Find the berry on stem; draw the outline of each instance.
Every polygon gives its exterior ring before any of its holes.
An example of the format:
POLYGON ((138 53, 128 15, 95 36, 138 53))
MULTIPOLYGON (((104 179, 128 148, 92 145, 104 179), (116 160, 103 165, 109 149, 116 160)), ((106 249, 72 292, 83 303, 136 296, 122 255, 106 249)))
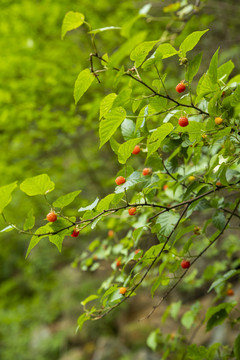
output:
POLYGON ((134 151, 133 149, 132 154, 136 154, 135 155, 139 153, 141 150, 141 149, 139 145, 137 145, 134 147, 134 151))
POLYGON ((215 119, 215 123, 216 125, 220 125, 223 121, 224 120, 220 117, 216 117, 215 119))
POLYGON ((116 178, 115 181, 117 185, 120 185, 126 182, 126 179, 122 176, 120 176, 116 178))
POLYGON ((176 87, 176 91, 179 93, 181 93, 185 91, 186 87, 184 83, 182 82, 180 82, 176 87))
POLYGON ((113 237, 114 235, 114 231, 113 230, 109 230, 108 233, 108 237, 113 237))
POLYGON ((57 219, 57 215, 54 211, 50 211, 52 212, 48 213, 46 217, 49 222, 55 222, 57 219))
POLYGON ((179 126, 184 127, 185 127, 189 124, 188 119, 187 117, 180 117, 178 121, 179 126))
POLYGON ((190 266, 190 262, 186 260, 182 260, 181 265, 182 268, 184 269, 188 269, 190 266))
POLYGON ((136 207, 135 207, 128 209, 129 216, 130 215, 135 215, 137 210, 136 207))
POLYGON ((77 237, 79 234, 79 232, 75 227, 71 235, 71 237, 77 237))
POLYGON ((121 265, 121 260, 117 259, 116 260, 116 267, 120 267, 121 265))
POLYGON ((142 172, 142 175, 146 176, 151 174, 152 173, 152 169, 150 168, 144 168, 142 172))
POLYGON ((234 291, 232 289, 228 289, 227 292, 228 297, 229 296, 233 296, 234 295, 234 291))
POLYGON ((126 293, 127 289, 126 287, 122 287, 119 289, 119 293, 123 295, 126 293))

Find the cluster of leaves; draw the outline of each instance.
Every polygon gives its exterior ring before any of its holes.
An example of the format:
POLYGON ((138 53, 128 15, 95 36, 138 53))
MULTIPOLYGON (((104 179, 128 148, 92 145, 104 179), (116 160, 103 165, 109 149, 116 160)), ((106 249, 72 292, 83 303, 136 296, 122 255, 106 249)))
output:
MULTIPOLYGON (((80 190, 64 194, 53 201, 49 201, 49 193, 54 190, 55 184, 46 173, 23 180, 19 187, 29 197, 41 195, 51 209, 57 213, 57 221, 36 227, 34 214, 31 208, 22 227, 13 224, 4 217, 3 210, 12 202, 12 193, 18 186, 16 182, 0 187, 0 211, 6 222, 3 232, 15 230, 32 236, 27 254, 46 236, 61 252, 63 240, 76 228, 80 232, 80 236, 102 225, 113 231, 105 240, 95 239, 73 264, 84 270, 96 271, 102 262, 108 260, 113 272, 102 284, 97 294, 92 294, 82 301, 84 312, 77 321, 80 329, 86 320, 102 318, 119 305, 135 295, 139 286, 150 286, 152 296, 163 294, 147 317, 151 315, 178 285, 182 281, 186 289, 190 287, 199 288, 207 283, 210 292, 214 289, 216 296, 204 319, 207 332, 227 319, 235 326, 239 325, 239 317, 231 318, 237 305, 237 301, 224 301, 228 280, 239 274, 239 259, 233 257, 239 250, 236 237, 232 237, 232 248, 226 246, 224 234, 230 227, 232 222, 240 217, 239 198, 240 173, 239 168, 240 136, 239 132, 240 74, 228 80, 235 66, 231 60, 219 66, 218 62, 219 48, 213 55, 209 65, 196 84, 192 81, 198 76, 203 54, 190 55, 207 30, 191 32, 177 47, 163 37, 145 42, 147 33, 142 31, 131 37, 131 28, 137 20, 147 16, 151 6, 145 5, 133 21, 121 28, 112 26, 93 30, 83 14, 71 11, 66 14, 62 27, 62 38, 70 31, 86 24, 89 31, 92 49, 88 66, 80 72, 75 82, 74 97, 76 105, 91 86, 106 86, 108 94, 101 99, 99 106, 99 149, 109 142, 118 162, 122 168, 114 175, 126 177, 126 182, 116 187, 115 191, 85 207, 81 206, 76 214, 70 216, 64 212, 65 208, 79 199, 80 190), (125 40, 115 52, 100 54, 96 38, 105 31, 120 31, 125 40), (186 71, 184 77, 187 88, 183 96, 178 95, 171 83, 171 72, 165 68, 168 61, 186 71), (194 264, 203 260, 208 254, 217 260, 214 266, 208 266, 202 275, 194 264), (216 242, 221 245, 225 261, 218 261, 214 251, 216 242), (180 116, 189 118, 189 125, 183 128, 177 124, 180 116), (182 259, 190 259, 190 269, 181 270, 182 259), (137 156, 132 154, 135 145, 140 145, 141 151, 137 156), (141 173, 144 166, 152 169, 147 177, 141 173), (127 210, 133 207, 137 209, 137 214, 131 217, 127 210), (219 126, 214 122, 217 116, 224 120, 219 126), (128 291, 123 295, 118 291, 123 285, 128 291), (93 300, 96 304, 88 309, 87 305, 93 300)), ((187 359, 212 359, 221 345, 216 344, 208 349, 191 345, 187 349, 187 359)), ((181 318, 182 325, 190 331, 199 317, 201 306, 197 301, 181 318)), ((148 345, 154 350, 163 341, 158 329, 148 337, 148 345)), ((182 303, 173 303, 166 310, 165 318, 170 314, 176 320, 182 303)), ((164 358, 177 349, 177 341, 175 347, 165 349, 164 358)), ((235 356, 239 358, 239 336, 235 342, 235 356)), ((164 9, 173 13, 179 9, 175 5, 164 9)))

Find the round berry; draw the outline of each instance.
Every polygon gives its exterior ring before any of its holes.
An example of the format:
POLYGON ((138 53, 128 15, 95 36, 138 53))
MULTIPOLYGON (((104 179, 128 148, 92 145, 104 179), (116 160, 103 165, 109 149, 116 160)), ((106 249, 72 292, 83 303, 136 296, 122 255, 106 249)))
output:
POLYGON ((134 151, 133 149, 132 154, 136 154, 135 155, 139 153, 141 150, 141 149, 139 145, 137 145, 134 147, 134 151))
POLYGON ((130 215, 135 215, 137 210, 134 206, 133 208, 128 209, 129 216, 130 215))
POLYGON ((109 230, 108 233, 108 237, 113 237, 114 235, 114 231, 113 230, 109 230))
POLYGON ((121 260, 117 259, 116 260, 116 267, 120 267, 121 265, 121 260))
POLYGON ((151 174, 152 173, 152 169, 150 168, 144 168, 142 172, 142 175, 146 176, 151 174))
POLYGON ((182 268, 184 269, 188 269, 190 266, 190 262, 186 260, 182 260, 181 265, 182 268))
POLYGON ((223 121, 224 120, 220 117, 216 117, 215 119, 215 123, 216 125, 220 125, 223 121))
POLYGON ((188 119, 187 117, 180 117, 178 121, 179 126, 184 127, 185 127, 189 124, 188 119))
POLYGON ((116 178, 115 181, 117 185, 120 185, 126 182, 126 179, 122 176, 120 176, 116 178))
POLYGON ((166 191, 168 189, 168 185, 166 184, 163 186, 163 190, 166 191))
POLYGON ((123 295, 126 293, 127 289, 126 287, 122 287, 119 289, 119 293, 123 295))
POLYGON ((136 249, 135 252, 135 254, 138 254, 141 250, 140 249, 136 249))
POLYGON ((57 219, 57 215, 54 211, 50 211, 52 212, 48 213, 46 217, 49 222, 55 222, 57 219))
POLYGON ((222 185, 220 181, 217 181, 216 184, 216 186, 221 187, 219 186, 223 186, 222 185))
POLYGON ((227 292, 228 297, 229 296, 233 296, 234 295, 234 291, 232 289, 228 289, 227 292))
POLYGON ((195 180, 195 176, 192 175, 188 177, 189 182, 190 181, 194 181, 195 180))
POLYGON ((75 228, 72 233, 71 236, 72 237, 77 237, 79 235, 79 231, 75 228))
POLYGON ((186 87, 184 83, 183 82, 179 83, 176 87, 176 91, 179 93, 181 93, 185 91, 186 87))

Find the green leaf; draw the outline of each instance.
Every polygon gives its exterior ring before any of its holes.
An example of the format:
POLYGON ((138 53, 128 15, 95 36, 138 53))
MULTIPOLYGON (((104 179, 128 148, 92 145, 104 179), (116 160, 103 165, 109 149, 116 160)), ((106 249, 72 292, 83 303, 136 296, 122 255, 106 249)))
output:
POLYGON ((220 66, 217 71, 217 75, 218 79, 220 79, 225 82, 226 82, 229 76, 233 70, 235 66, 231 60, 229 60, 229 61, 220 66))
POLYGON ((33 228, 35 224, 35 218, 33 214, 33 209, 29 209, 31 210, 29 211, 26 219, 24 225, 24 230, 28 230, 33 228))
POLYGON ((121 193, 130 188, 134 186, 139 183, 143 183, 147 181, 147 179, 143 176, 142 175, 139 171, 134 171, 128 178, 126 182, 125 183, 121 185, 116 187, 115 192, 117 194, 121 193))
POLYGON ((80 99, 83 95, 88 89, 91 85, 94 79, 94 77, 93 73, 91 73, 89 69, 84 69, 84 70, 80 72, 75 82, 74 89, 74 96, 75 104, 77 104, 80 99))
POLYGON ((77 330, 81 330, 83 325, 86 321, 90 319, 90 316, 85 313, 84 312, 81 316, 80 315, 78 319, 77 323, 78 321, 78 326, 77 330))
POLYGON ((198 43, 201 38, 208 30, 208 29, 204 31, 198 31, 194 32, 187 36, 183 42, 181 43, 180 47, 180 51, 181 51, 183 56, 185 56, 187 52, 193 49, 198 43))
POLYGON ((218 211, 214 214, 213 218, 213 222, 212 220, 214 226, 218 229, 221 230, 223 230, 224 227, 226 222, 226 219, 223 212, 219 211, 218 211))
POLYGON ((69 11, 65 16, 63 20, 61 35, 61 39, 63 39, 65 35, 68 31, 70 31, 79 27, 84 23, 84 19, 85 19, 83 14, 78 12, 69 11))
POLYGON ((183 326, 187 329, 190 329, 192 326, 194 322, 195 317, 191 310, 190 310, 186 312, 185 312, 181 319, 181 322, 183 326))
POLYGON ((97 295, 91 295, 89 296, 84 300, 81 302, 81 305, 85 306, 88 302, 92 301, 99 298, 99 296, 97 295))
POLYGON ((203 346, 199 346, 199 347, 195 344, 191 344, 193 345, 188 346, 187 351, 187 359, 190 360, 203 360, 207 359, 207 353, 208 353, 207 349, 203 346))
POLYGON ((204 133, 205 127, 205 125, 206 124, 195 121, 189 121, 189 125, 187 127, 183 128, 179 126, 176 131, 180 131, 184 133, 189 133, 189 140, 192 142, 196 141, 200 141, 202 138, 202 134, 204 133))
POLYGON ((236 306, 237 302, 235 301, 233 302, 226 302, 214 307, 209 308, 206 314, 205 318, 205 322, 207 322, 207 326, 206 330, 209 331, 214 327, 222 323, 228 316, 228 315, 235 306, 236 306))
POLYGON ((147 341, 146 341, 148 346, 151 350, 156 351, 158 345, 160 334, 160 333, 159 329, 155 329, 157 330, 152 331, 149 335, 147 339, 147 341))
POLYGON ((126 116, 126 112, 122 107, 119 107, 115 108, 110 112, 106 115, 105 119, 102 120, 100 124, 99 130, 100 144, 100 148, 107 142, 116 131, 117 129, 121 124, 125 118, 126 116))
POLYGON ((148 158, 160 147, 161 143, 166 137, 174 128, 172 124, 171 123, 167 123, 162 125, 154 131, 152 133, 147 142, 148 152, 147 158, 148 158))
POLYGON ((174 227, 179 219, 179 214, 172 211, 169 211, 162 214, 161 214, 157 217, 156 224, 160 224, 161 225, 160 234, 162 234, 166 236, 169 236, 174 227))
POLYGON ((120 27, 111 26, 107 27, 96 29, 89 31, 89 34, 93 34, 96 35, 97 33, 111 30, 119 30, 122 28, 120 27))
POLYGON ((131 139, 120 145, 118 151, 118 159, 119 163, 124 164, 125 164, 128 158, 130 157, 135 146, 140 143, 143 138, 144 137, 140 137, 140 138, 131 139))
POLYGON ((189 62, 188 71, 188 82, 191 83, 194 77, 198 72, 202 59, 202 53, 199 53, 194 57, 192 61, 189 62))
POLYGON ((144 42, 140 44, 131 52, 130 56, 131 60, 135 61, 135 66, 138 67, 140 66, 145 59, 148 54, 159 41, 160 40, 155 40, 157 41, 150 41, 144 42))
POLYGON ((42 174, 37 176, 25 179, 20 185, 20 189, 29 196, 44 195, 53 190, 54 190, 55 186, 54 182, 52 182, 47 174, 42 174))
POLYGON ((4 228, 5 229, 0 230, 0 232, 8 232, 13 230, 16 228, 12 225, 10 225, 4 228))
POLYGON ((80 212, 81 212, 94 209, 97 205, 99 201, 99 200, 98 196, 93 203, 85 207, 82 207, 77 210, 80 212))
POLYGON ((234 92, 231 96, 231 105, 233 106, 237 106, 239 104, 240 100, 240 85, 238 85, 238 86, 234 92))
POLYGON ((179 52, 170 44, 166 43, 164 44, 160 44, 157 49, 154 56, 156 60, 157 59, 163 59, 171 57, 177 54, 179 52))
POLYGON ((217 81, 218 59, 218 55, 219 49, 217 49, 217 50, 213 56, 210 63, 208 71, 208 75, 212 83, 215 84, 217 81))
POLYGON ((115 196, 115 194, 108 194, 105 198, 101 199, 99 203, 98 202, 97 211, 102 212, 104 210, 108 210, 109 208, 110 203, 111 203, 115 196))
POLYGON ((140 134, 140 131, 137 131, 135 134, 135 122, 126 118, 122 123, 121 126, 121 130, 124 140, 129 140, 135 138, 137 135, 139 138, 140 134))
POLYGON ((234 345, 234 355, 236 356, 236 360, 240 360, 240 336, 239 334, 235 340, 234 345))
POLYGON ((99 119, 102 119, 109 111, 112 107, 113 103, 117 96, 115 93, 110 93, 112 94, 109 94, 103 98, 100 104, 100 114, 99 119))
POLYGON ((0 187, 0 214, 1 214, 6 206, 11 202, 12 198, 11 194, 17 186, 17 182, 16 182, 0 187))
POLYGON ((32 249, 39 243, 41 239, 48 236, 48 235, 37 236, 38 233, 38 235, 42 234, 46 234, 50 232, 51 232, 50 224, 47 224, 37 229, 35 233, 37 235, 33 235, 31 239, 27 250, 26 257, 27 258, 32 249))
POLYGON ((218 286, 222 284, 228 280, 232 277, 238 274, 240 274, 240 270, 230 270, 218 279, 212 283, 212 284, 208 290, 208 293, 213 289, 218 286))
POLYGON ((77 191, 75 191, 59 197, 53 204, 54 207, 62 208, 68 205, 73 202, 76 197, 81 193, 81 190, 77 191))

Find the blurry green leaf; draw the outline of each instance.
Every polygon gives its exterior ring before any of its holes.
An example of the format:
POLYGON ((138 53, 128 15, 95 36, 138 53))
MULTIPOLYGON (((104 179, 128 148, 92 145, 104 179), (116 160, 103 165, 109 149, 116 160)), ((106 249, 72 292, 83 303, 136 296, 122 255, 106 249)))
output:
POLYGON ((183 42, 181 43, 180 48, 181 53, 182 51, 183 56, 185 56, 187 52, 191 50, 196 46, 200 39, 208 30, 204 30, 206 31, 198 31, 194 32, 187 36, 183 42))
POLYGON ((81 190, 77 191, 75 191, 67 194, 65 195, 60 196, 53 204, 54 207, 62 208, 72 203, 77 196, 81 193, 81 190))
POLYGON ((157 217, 156 224, 160 224, 161 225, 160 234, 162 234, 166 236, 169 236, 174 227, 179 219, 180 215, 179 214, 172 211, 169 211, 162 214, 161 214, 157 217))
POLYGON ((108 194, 105 198, 101 199, 99 203, 98 202, 97 211, 102 212, 104 210, 108 210, 109 208, 109 206, 112 200, 114 199, 115 195, 116 194, 108 194))
POLYGON ((233 106, 237 106, 239 104, 240 100, 240 85, 239 85, 231 96, 231 105, 233 106))
POLYGON ((116 99, 117 95, 115 93, 111 93, 111 94, 106 95, 102 100, 100 104, 100 114, 99 119, 101 119, 108 113, 112 106, 115 99, 116 99))
POLYGON ((214 215, 212 220, 213 224, 217 229, 222 230, 223 230, 224 227, 226 223, 226 219, 223 212, 219 211, 217 211, 214 215))
POLYGON ((74 96, 75 104, 77 104, 80 99, 83 95, 88 89, 91 85, 94 79, 94 77, 93 73, 91 73, 89 69, 84 69, 84 70, 80 72, 75 82, 74 89, 74 96))
POLYGON ((217 81, 218 59, 218 55, 219 49, 217 49, 217 50, 213 56, 211 60, 210 65, 208 71, 208 75, 213 84, 215 84, 217 81))
POLYGON ((182 304, 182 301, 181 300, 177 302, 174 302, 171 304, 170 313, 173 319, 176 320, 182 304))
POLYGON ((89 296, 84 300, 81 302, 81 305, 85 306, 88 302, 92 301, 99 298, 99 296, 97 295, 91 295, 89 296))
POLYGON ((157 41, 150 41, 144 42, 140 44, 131 52, 130 56, 131 60, 135 61, 135 66, 138 67, 140 66, 145 59, 148 54, 159 41, 160 40, 155 40, 157 41))
POLYGON ((181 322, 184 327, 189 330, 192 326, 194 322, 195 317, 194 316, 194 315, 190 309, 189 311, 185 312, 181 319, 181 322))
POLYGON ((25 179, 20 185, 20 189, 29 196, 44 195, 51 191, 55 188, 55 184, 52 182, 47 174, 42 174, 37 176, 25 179))
POLYGON ((94 34, 94 35, 100 32, 102 32, 110 30, 120 30, 121 28, 122 27, 108 26, 110 27, 106 27, 92 30, 93 31, 89 31, 90 34, 94 34))
POLYGON ((106 115, 105 119, 102 120, 100 124, 99 130, 100 142, 100 148, 107 142, 116 131, 117 129, 121 124, 125 118, 126 116, 126 112, 122 107, 119 107, 115 108, 110 112, 106 115))
POLYGON ((84 312, 81 316, 80 315, 78 319, 77 323, 78 321, 78 326, 77 330, 81 330, 83 325, 86 321, 90 319, 90 316, 85 313, 84 312))
POLYGON ((234 355, 236 356, 236 360, 240 360, 240 336, 239 334, 235 340, 234 345, 234 355))
POLYGON ((168 5, 163 8, 163 12, 166 13, 176 12, 181 6, 181 3, 179 2, 174 2, 176 3, 172 3, 168 5))
POLYGON ((49 234, 47 233, 51 232, 51 228, 50 228, 49 224, 47 224, 37 229, 35 232, 36 235, 33 235, 31 239, 27 250, 26 257, 27 258, 32 249, 39 243, 41 239, 49 235, 36 236, 42 234, 49 234))
POLYGON ((12 198, 11 194, 17 186, 17 182, 16 182, 0 187, 0 214, 1 214, 5 207, 11 202, 12 198))
POLYGON ((69 11, 65 16, 63 20, 61 35, 62 40, 68 31, 70 31, 79 27, 83 24, 84 20, 84 15, 78 12, 69 11))
POLYGON ((240 274, 240 270, 230 270, 218 279, 212 283, 212 284, 208 290, 208 292, 209 292, 213 289, 221 284, 222 284, 228 280, 232 277, 238 274, 240 274))
POLYGON ((13 230, 16 228, 12 225, 10 225, 6 227, 1 230, 0 231, 1 232, 8 232, 13 230))
POLYGON ((118 159, 119 163, 124 164, 125 164, 128 158, 130 157, 135 146, 140 143, 143 138, 142 136, 141 138, 139 138, 131 139, 125 142, 119 146, 118 153, 118 159))
POLYGON ((194 77, 198 72, 202 59, 202 53, 199 53, 201 54, 197 54, 189 63, 188 68, 188 79, 189 83, 191 83, 194 77))
POLYGON ((236 306, 237 302, 235 301, 230 303, 231 302, 226 303, 226 302, 214 307, 210 307, 207 312, 205 318, 205 322, 207 322, 207 326, 206 330, 209 331, 214 327, 222 323, 228 316, 228 315, 235 306, 236 306))
POLYGON ((94 209, 97 205, 99 201, 99 200, 98 196, 93 203, 85 207, 82 207, 77 210, 80 212, 81 212, 94 209))
POLYGON ((146 342, 147 342, 148 347, 153 351, 156 351, 159 341, 160 333, 159 329, 155 329, 157 330, 152 331, 149 335, 146 342))
POLYGON ((33 209, 29 209, 31 210, 29 211, 26 219, 24 225, 24 230, 28 230, 33 228, 35 224, 35 217, 33 211, 33 209))

